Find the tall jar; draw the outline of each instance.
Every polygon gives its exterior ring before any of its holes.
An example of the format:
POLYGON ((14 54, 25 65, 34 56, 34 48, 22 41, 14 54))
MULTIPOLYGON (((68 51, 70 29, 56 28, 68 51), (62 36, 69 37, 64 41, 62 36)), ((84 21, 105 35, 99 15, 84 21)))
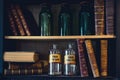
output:
POLYGON ((53 48, 50 50, 49 57, 49 75, 61 75, 62 73, 62 69, 61 58, 61 54, 59 50, 59 48, 58 50, 56 44, 53 44, 53 48))
POLYGON ((75 52, 72 47, 72 44, 68 44, 68 49, 65 50, 64 59, 64 75, 69 75, 67 76, 71 75, 69 76, 73 75, 76 75, 76 59, 75 52))

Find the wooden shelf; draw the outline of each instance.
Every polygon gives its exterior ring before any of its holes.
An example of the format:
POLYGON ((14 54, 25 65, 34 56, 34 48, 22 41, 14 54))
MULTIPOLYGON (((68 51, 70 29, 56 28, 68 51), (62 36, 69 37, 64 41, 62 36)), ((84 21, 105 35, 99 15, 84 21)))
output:
POLYGON ((51 39, 102 39, 113 38, 117 38, 113 35, 86 35, 84 36, 5 36, 5 39, 18 39, 22 40, 20 39, 27 40, 38 40, 51 39))

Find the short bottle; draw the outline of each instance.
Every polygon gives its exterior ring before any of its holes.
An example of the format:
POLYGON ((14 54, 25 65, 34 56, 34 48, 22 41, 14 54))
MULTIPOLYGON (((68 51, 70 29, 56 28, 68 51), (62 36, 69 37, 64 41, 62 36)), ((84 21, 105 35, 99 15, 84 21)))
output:
POLYGON ((64 59, 64 75, 69 75, 67 76, 71 75, 69 76, 73 75, 76 75, 76 61, 75 52, 72 47, 72 44, 69 44, 68 47, 69 48, 65 50, 64 59))
POLYGON ((58 50, 56 44, 53 44, 53 48, 50 50, 49 57, 49 75, 62 75, 62 69, 61 58, 61 54, 59 48, 58 50))
POLYGON ((41 35, 42 36, 51 36, 52 34, 52 28, 53 30, 52 25, 52 15, 50 7, 51 6, 46 3, 45 2, 42 6, 42 8, 39 14, 39 24, 41 35))

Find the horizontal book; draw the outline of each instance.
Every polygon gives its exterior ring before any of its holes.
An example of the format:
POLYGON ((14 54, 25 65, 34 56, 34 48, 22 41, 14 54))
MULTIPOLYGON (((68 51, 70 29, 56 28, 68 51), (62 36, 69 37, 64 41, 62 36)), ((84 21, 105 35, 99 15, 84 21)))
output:
POLYGON ((5 51, 7 52, 4 52, 4 58, 3 56, 4 61, 9 62, 35 62, 39 60, 39 54, 35 52, 31 52, 21 51, 15 51, 11 52, 13 51, 9 52, 5 51))
POLYGON ((14 69, 16 70, 10 69, 4 69, 4 75, 31 75, 38 74, 42 74, 42 68, 40 69, 14 69))
POLYGON ((43 68, 47 66, 48 66, 48 61, 46 60, 38 60, 37 62, 33 63, 29 63, 23 62, 25 63, 12 62, 8 62, 8 69, 38 69, 43 68))

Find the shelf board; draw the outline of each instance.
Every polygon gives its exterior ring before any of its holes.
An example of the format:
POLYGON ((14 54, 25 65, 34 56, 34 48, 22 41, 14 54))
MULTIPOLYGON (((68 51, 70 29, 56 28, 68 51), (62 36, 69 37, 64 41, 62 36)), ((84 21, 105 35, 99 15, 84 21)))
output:
POLYGON ((113 35, 86 35, 84 36, 5 36, 5 39, 18 39, 22 40, 20 39, 27 40, 38 40, 51 39, 100 39, 104 38, 102 39, 113 38, 117 38, 113 35))

